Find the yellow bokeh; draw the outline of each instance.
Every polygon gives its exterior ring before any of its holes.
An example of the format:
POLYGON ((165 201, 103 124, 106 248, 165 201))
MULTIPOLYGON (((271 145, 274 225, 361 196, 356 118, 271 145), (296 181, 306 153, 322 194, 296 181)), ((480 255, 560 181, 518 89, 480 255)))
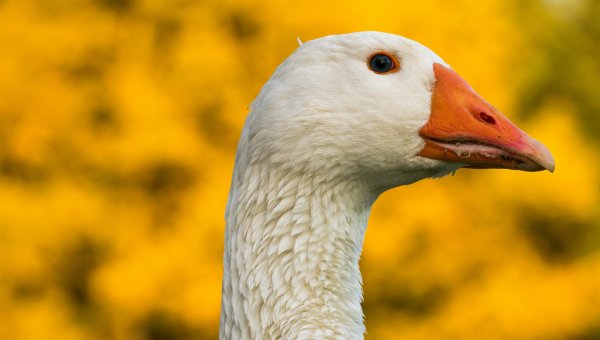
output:
POLYGON ((237 140, 249 105, 279 63, 297 47, 297 37, 305 41, 325 35, 375 29, 407 36, 433 48, 485 98, 553 151, 557 166, 555 174, 464 170, 440 180, 428 180, 387 192, 376 202, 369 222, 361 265, 364 281, 367 339, 600 339, 600 198, 599 105, 595 90, 599 73, 597 40, 598 24, 586 11, 600 12, 594 0, 569 1, 455 1, 427 0, 410 2, 229 0, 225 1, 103 0, 0 0, 0 206, 0 339, 215 339, 218 333, 225 210, 237 140))

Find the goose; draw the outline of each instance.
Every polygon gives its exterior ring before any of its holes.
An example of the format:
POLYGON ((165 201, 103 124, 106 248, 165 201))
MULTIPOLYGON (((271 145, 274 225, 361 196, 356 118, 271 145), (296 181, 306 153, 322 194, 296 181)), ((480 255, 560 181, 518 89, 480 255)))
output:
POLYGON ((220 329, 220 339, 362 339, 365 332, 362 308, 362 280, 358 265, 371 206, 379 195, 388 189, 413 183, 426 178, 439 178, 464 167, 480 169, 495 168, 529 171, 554 170, 554 161, 548 149, 521 130, 481 97, 433 51, 414 41, 393 34, 377 32, 360 32, 323 37, 304 43, 278 67, 251 105, 238 145, 226 214, 220 329))

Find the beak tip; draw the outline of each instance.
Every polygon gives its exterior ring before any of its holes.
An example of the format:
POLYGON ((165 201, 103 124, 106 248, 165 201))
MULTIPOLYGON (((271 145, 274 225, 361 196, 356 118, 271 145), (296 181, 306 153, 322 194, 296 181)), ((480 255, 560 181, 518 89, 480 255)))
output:
POLYGON ((535 156, 530 158, 542 168, 539 170, 546 170, 550 172, 550 173, 554 173, 555 169, 555 162, 554 158, 548 148, 544 145, 536 140, 529 137, 531 145, 535 151, 531 153, 535 156))
POLYGON ((550 162, 546 168, 550 173, 554 173, 555 169, 555 164, 553 159, 551 162, 551 164, 550 162))
POLYGON ((548 149, 544 147, 544 154, 542 158, 544 161, 542 164, 543 167, 551 173, 554 173, 555 169, 555 163, 554 159, 552 155, 548 149))

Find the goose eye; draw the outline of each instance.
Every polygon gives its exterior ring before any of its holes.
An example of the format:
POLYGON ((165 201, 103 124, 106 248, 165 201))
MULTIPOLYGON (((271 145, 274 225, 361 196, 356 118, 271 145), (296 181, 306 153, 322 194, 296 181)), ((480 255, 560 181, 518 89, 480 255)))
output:
POLYGON ((373 71, 377 73, 387 73, 396 69, 397 69, 397 64, 394 58, 386 54, 382 53, 376 53, 370 57, 368 62, 369 68, 373 71))

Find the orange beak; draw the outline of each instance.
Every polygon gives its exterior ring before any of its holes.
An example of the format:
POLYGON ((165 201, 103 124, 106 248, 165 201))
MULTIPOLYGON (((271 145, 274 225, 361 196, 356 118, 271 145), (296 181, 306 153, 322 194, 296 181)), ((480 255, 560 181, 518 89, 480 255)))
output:
POLYGON ((551 172, 555 169, 553 157, 546 147, 526 134, 476 93, 465 80, 452 70, 436 62, 433 67, 436 80, 433 90, 431 113, 429 120, 418 132, 425 141, 425 147, 420 151, 419 156, 450 162, 464 163, 465 167, 476 168, 498 168, 528 171, 540 171, 545 169, 551 172))

